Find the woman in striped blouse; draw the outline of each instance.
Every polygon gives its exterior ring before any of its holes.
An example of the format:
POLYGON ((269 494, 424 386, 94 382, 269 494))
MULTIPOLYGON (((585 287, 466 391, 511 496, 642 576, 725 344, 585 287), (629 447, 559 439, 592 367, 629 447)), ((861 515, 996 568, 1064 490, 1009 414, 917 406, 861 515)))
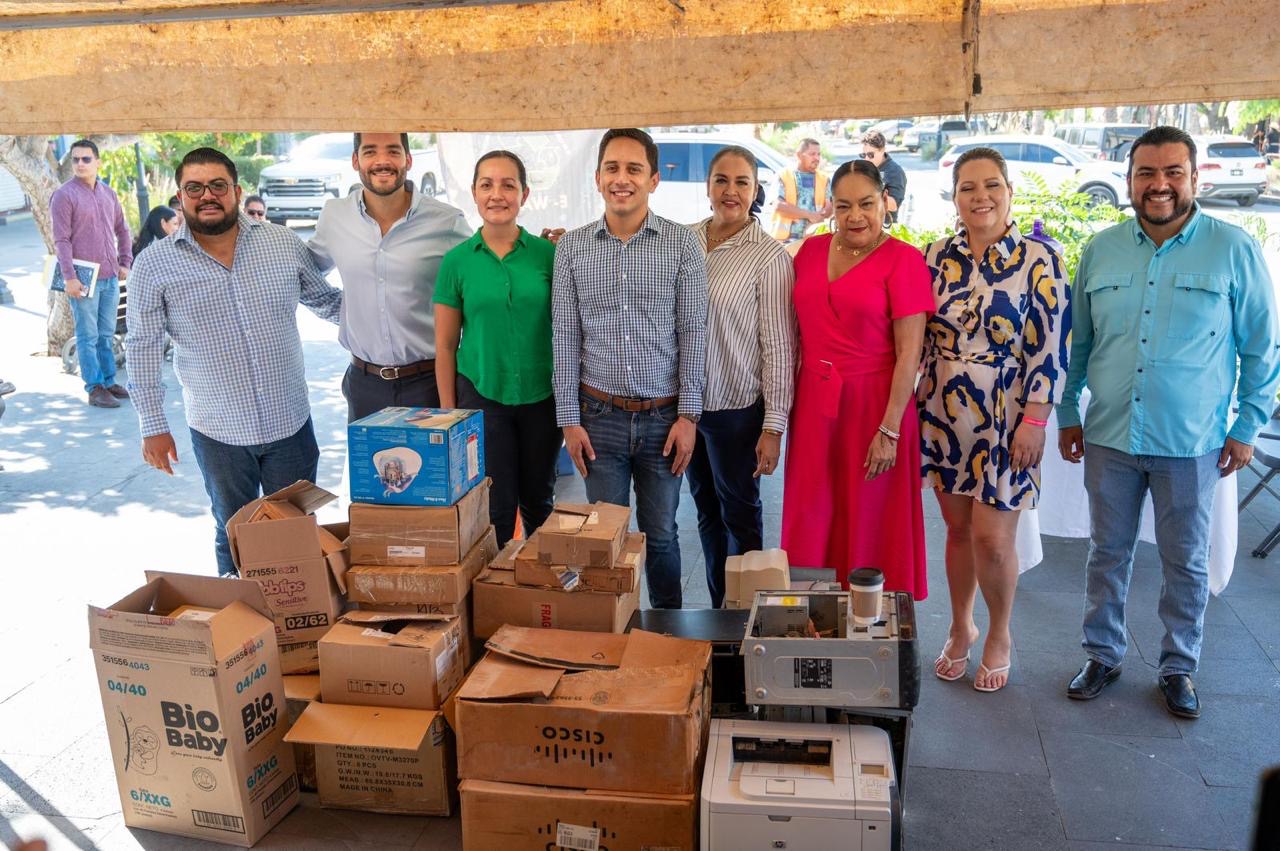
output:
POLYGON ((698 424, 696 445, 687 473, 691 492, 697 507, 710 597, 715 608, 723 604, 726 557, 762 548, 763 522, 758 477, 772 474, 778 465, 782 435, 791 409, 796 338, 795 316, 790 302, 795 270, 785 249, 762 229, 756 218, 759 188, 756 157, 743 147, 731 146, 720 149, 709 166, 708 195, 714 215, 692 227, 707 253, 708 291, 707 367, 703 414, 698 424))

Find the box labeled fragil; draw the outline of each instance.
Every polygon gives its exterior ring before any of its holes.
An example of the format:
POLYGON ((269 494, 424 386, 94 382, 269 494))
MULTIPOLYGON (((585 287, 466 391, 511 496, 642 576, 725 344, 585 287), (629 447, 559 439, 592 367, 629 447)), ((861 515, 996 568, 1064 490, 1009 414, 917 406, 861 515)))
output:
POLYGON ((559 504, 538 531, 538 555, 542 563, 578 567, 613 567, 622 550, 624 537, 629 527, 631 515, 630 508, 601 502, 590 504, 559 504))
POLYGON ((709 714, 709 644, 636 631, 623 635, 506 627, 501 628, 486 645, 491 652, 477 664, 455 697, 460 776, 465 779, 645 793, 696 794, 709 714))
POLYGON ((520 845, 512 843, 527 838, 530 847, 624 851, 696 851, 697 798, 693 795, 629 795, 623 793, 472 780, 464 780, 461 785, 463 846, 469 851, 507 851, 520 845))
MULTIPOLYGON (((283 682, 286 699, 287 713, 290 727, 295 723, 307 706, 320 700, 320 677, 316 674, 284 675, 283 682)), ((300 791, 316 792, 316 772, 314 746, 307 744, 298 743, 292 745, 300 791)))
POLYGON ((389 407, 349 424, 348 435, 351 498, 353 502, 390 505, 447 506, 457 502, 484 477, 484 441, 482 413, 475 410, 389 407))
POLYGON ((349 600, 356 603, 377 605, 432 604, 437 603, 460 604, 470 592, 473 579, 478 576, 497 553, 496 532, 490 525, 468 552, 459 564, 425 567, 356 565, 347 572, 346 581, 349 600))
POLYGON ((232 555, 241 577, 259 583, 275 617, 277 639, 284 645, 317 640, 332 626, 341 610, 348 561, 343 539, 349 530, 346 523, 319 526, 313 512, 337 497, 309 482, 300 481, 281 490, 255 500, 236 512, 226 524, 232 555))
POLYGON ((605 592, 555 589, 517 584, 513 570, 490 569, 483 572, 472 585, 472 633, 478 638, 488 638, 505 624, 536 628, 621 633, 639 605, 640 592, 638 582, 632 591, 620 594, 605 592))
POLYGON ((350 532, 347 542, 351 563, 361 565, 432 566, 455 564, 461 561, 490 524, 489 497, 491 479, 485 478, 453 505, 437 507, 411 506, 389 506, 354 503, 349 508, 350 532))
POLYGON ((469 638, 465 616, 448 618, 442 616, 355 611, 347 613, 319 643, 322 697, 325 702, 332 703, 424 709, 438 709, 445 698, 461 682, 469 660, 469 638))
POLYGON ((242 846, 252 845, 294 808, 299 798, 293 751, 282 739, 288 719, 272 614, 258 585, 250 581, 148 572, 147 583, 108 608, 88 607, 89 630, 124 817, 126 825, 242 846))
POLYGON ((441 712, 398 708, 312 703, 285 737, 287 742, 312 744, 316 749, 318 794, 322 806, 398 814, 450 816, 456 799, 456 776, 452 736, 441 712))
POLYGON ((544 564, 538 557, 537 532, 513 559, 515 581, 521 585, 555 588, 566 590, 596 591, 625 594, 635 590, 645 562, 645 537, 643 533, 628 533, 624 541, 623 550, 612 567, 574 567, 544 564))

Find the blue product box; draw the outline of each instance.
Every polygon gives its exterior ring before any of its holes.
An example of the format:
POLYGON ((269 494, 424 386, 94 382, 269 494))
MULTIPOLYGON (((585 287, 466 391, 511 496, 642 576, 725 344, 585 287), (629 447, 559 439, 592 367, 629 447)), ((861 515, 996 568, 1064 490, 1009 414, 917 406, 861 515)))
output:
POLYGON ((485 477, 483 416, 480 410, 389 407, 349 424, 348 431, 351 501, 389 505, 446 506, 454 504, 485 477))

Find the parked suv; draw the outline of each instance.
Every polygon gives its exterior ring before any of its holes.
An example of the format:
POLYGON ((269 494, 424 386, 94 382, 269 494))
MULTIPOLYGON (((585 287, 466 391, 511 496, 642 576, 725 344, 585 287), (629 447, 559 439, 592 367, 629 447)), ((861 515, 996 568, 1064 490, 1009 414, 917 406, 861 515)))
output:
MULTIPOLYGON (((346 195, 361 188, 359 175, 352 167, 353 133, 328 133, 310 137, 298 143, 285 161, 264 168, 259 179, 258 192, 266 203, 268 220, 282 225, 289 219, 316 219, 327 200, 346 195)), ((416 150, 411 152, 414 159, 408 178, 427 195, 434 196, 440 183, 440 166, 435 151, 416 150)))
POLYGON ((1057 127, 1054 132, 1055 137, 1079 149, 1091 158, 1116 162, 1124 162, 1133 141, 1150 129, 1147 125, 1140 124, 1094 123, 1065 124, 1057 127))
POLYGON ((659 185, 650 198, 650 207, 657 214, 681 224, 689 225, 708 217, 711 213, 707 190, 708 167, 716 152, 727 145, 737 145, 747 148, 756 156, 760 184, 764 190, 765 198, 760 220, 767 227, 777 200, 778 174, 795 164, 766 144, 754 138, 714 133, 659 133, 651 134, 659 150, 659 185))
POLYGON ((1199 174, 1198 198, 1232 198, 1241 206, 1252 206, 1267 187, 1266 162, 1251 142, 1242 137, 1223 135, 1194 137, 1197 149, 1197 167, 1199 174))
POLYGON ((947 150, 939 162, 938 183, 940 194, 949 201, 952 195, 952 170, 959 155, 974 147, 991 147, 1004 156, 1009 172, 1010 180, 1016 188, 1027 174, 1035 174, 1042 178, 1049 189, 1055 191, 1065 183, 1074 183, 1079 192, 1090 196, 1093 203, 1105 203, 1116 207, 1129 204, 1125 173, 1122 164, 1091 160, 1082 152, 1056 139, 1045 136, 1017 135, 971 136, 947 150))

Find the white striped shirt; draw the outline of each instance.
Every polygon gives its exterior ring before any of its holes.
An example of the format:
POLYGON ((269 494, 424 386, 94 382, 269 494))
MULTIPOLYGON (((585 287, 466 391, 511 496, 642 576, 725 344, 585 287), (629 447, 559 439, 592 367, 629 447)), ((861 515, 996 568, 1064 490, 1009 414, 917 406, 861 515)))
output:
MULTIPOLYGON (((794 373, 798 335, 792 297, 795 275, 792 259, 781 244, 764 231, 755 220, 707 255, 708 295, 707 369, 703 409, 709 411, 746 408, 764 396, 764 428, 784 431, 794 396, 794 373)), ((705 251, 710 218, 691 227, 705 251)))

